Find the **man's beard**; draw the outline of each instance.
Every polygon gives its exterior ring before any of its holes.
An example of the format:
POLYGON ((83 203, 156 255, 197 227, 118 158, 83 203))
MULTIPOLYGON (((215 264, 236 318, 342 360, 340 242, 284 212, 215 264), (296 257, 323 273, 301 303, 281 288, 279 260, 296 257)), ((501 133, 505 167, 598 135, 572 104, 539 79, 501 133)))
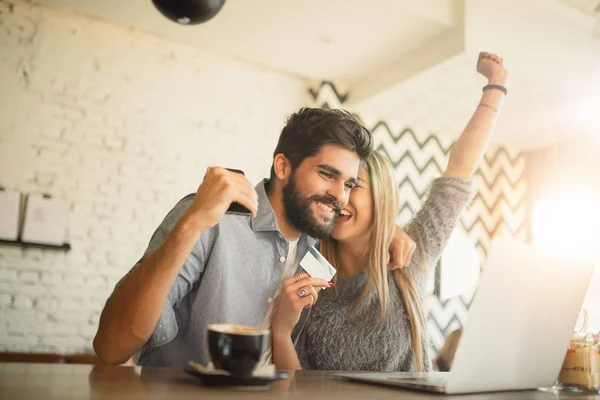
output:
POLYGON ((341 210, 340 204, 331 197, 327 196, 314 195, 308 198, 304 198, 297 187, 293 173, 288 183, 283 187, 283 203, 287 219, 295 228, 315 238, 323 240, 329 237, 335 225, 335 221, 341 210), (316 200, 333 207, 335 214, 331 219, 327 218, 321 223, 316 216, 315 217, 312 205, 316 200))

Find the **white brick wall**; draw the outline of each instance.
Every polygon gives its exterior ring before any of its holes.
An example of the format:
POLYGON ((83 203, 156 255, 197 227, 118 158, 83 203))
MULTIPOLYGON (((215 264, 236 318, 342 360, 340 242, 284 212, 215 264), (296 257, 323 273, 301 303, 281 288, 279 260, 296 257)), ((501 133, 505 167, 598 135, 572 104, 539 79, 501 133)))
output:
POLYGON ((68 235, 73 248, 69 253, 0 246, 0 350, 74 352, 90 351, 101 308, 116 282, 140 257, 154 229, 174 203, 182 196, 196 190, 208 165, 221 165, 241 168, 254 183, 269 173, 271 155, 286 115, 306 103, 306 82, 213 55, 193 48, 62 10, 12 0, 14 11, 10 12, 7 0, 0 1, 0 185, 27 192, 47 192, 69 200, 71 212, 68 235))

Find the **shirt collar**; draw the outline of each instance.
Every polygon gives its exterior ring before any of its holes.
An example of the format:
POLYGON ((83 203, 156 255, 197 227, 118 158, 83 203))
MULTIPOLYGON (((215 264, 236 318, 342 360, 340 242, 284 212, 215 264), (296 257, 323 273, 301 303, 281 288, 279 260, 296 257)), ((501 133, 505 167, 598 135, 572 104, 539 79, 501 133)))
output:
MULTIPOLYGON (((281 233, 276 214, 271 204, 267 195, 267 190, 269 183, 269 179, 264 179, 255 187, 258 197, 258 208, 256 217, 251 217, 251 227, 255 232, 268 231, 276 231, 281 233)), ((306 240, 308 246, 314 246, 317 242, 317 240, 303 233, 300 237, 299 241, 306 240)))

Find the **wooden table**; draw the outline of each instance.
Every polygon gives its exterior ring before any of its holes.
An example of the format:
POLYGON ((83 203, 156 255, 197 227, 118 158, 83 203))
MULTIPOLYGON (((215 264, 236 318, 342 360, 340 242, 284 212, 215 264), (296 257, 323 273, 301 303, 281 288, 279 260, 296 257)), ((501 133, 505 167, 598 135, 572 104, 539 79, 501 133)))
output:
MULTIPOLYGON (((245 398, 254 399, 290 397, 312 399, 359 399, 364 400, 387 399, 414 399, 439 398, 444 396, 370 385, 354 383, 334 378, 331 373, 325 372, 306 371, 291 373, 288 379, 276 382, 268 390, 256 391, 247 391, 201 386, 200 381, 178 369, 163 368, 120 367, 84 365, 0 363, 0 399, 5 400, 30 399, 40 400, 45 399, 137 399, 208 399, 245 398)), ((569 393, 554 393, 537 391, 457 396, 450 396, 451 399, 481 400, 486 399, 600 399, 600 396, 569 393)))

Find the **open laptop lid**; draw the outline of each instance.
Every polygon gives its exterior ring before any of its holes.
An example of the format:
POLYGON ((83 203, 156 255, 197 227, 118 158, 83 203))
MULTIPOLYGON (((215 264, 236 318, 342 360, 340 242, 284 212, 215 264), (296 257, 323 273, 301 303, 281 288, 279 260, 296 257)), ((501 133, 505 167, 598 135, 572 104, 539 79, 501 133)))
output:
POLYGON ((552 386, 557 378, 582 304, 591 278, 593 266, 581 262, 560 260, 545 252, 532 246, 509 239, 496 239, 492 243, 480 281, 469 311, 468 321, 460 341, 446 386, 446 393, 460 393, 499 390, 513 390, 552 386))

